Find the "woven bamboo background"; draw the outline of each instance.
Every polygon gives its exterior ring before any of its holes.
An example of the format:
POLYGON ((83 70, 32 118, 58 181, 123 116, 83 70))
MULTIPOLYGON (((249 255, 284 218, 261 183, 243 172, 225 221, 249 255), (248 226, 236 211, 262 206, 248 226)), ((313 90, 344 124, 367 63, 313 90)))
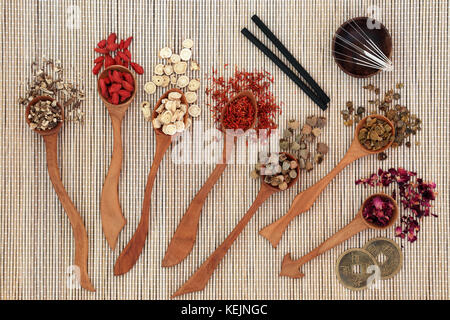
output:
MULTIPOLYGON (((150 125, 143 120, 138 104, 146 98, 141 84, 150 79, 152 66, 158 61, 157 52, 163 45, 179 48, 183 39, 190 36, 195 42, 194 56, 201 65, 203 90, 207 82, 206 71, 228 64, 248 69, 265 69, 275 76, 274 92, 284 104, 279 123, 282 130, 288 118, 296 118, 303 122, 309 114, 328 116, 329 123, 320 139, 330 145, 330 153, 314 171, 301 175, 298 185, 283 193, 276 194, 264 204, 220 265, 204 291, 183 296, 190 299, 449 299, 449 147, 449 1, 443 1, 205 1, 24 1, 1 0, 0 151, 0 299, 167 299, 196 269, 223 240, 251 204, 259 189, 259 182, 249 179, 250 165, 234 165, 229 167, 208 198, 202 214, 198 240, 191 255, 175 268, 163 269, 160 264, 169 241, 188 204, 213 169, 213 165, 175 165, 167 154, 160 167, 152 197, 150 234, 142 255, 136 266, 126 276, 114 277, 112 271, 115 260, 134 232, 139 220, 145 182, 155 150, 154 134, 150 125), (363 246, 366 241, 376 236, 393 237, 393 230, 380 232, 365 231, 304 266, 306 277, 299 280, 278 277, 282 258, 289 251, 297 258, 306 253, 351 220, 363 200, 372 190, 354 186, 354 180, 374 172, 381 165, 384 169, 401 166, 437 183, 440 194, 434 210, 440 217, 424 219, 418 242, 404 247, 404 266, 398 276, 382 282, 380 288, 353 293, 339 284, 334 272, 335 261, 345 249, 363 246), (69 123, 63 127, 59 139, 59 161, 63 183, 85 222, 89 238, 89 272, 97 291, 93 293, 66 288, 67 268, 73 263, 74 245, 70 225, 53 189, 46 171, 44 142, 26 126, 23 109, 15 102, 22 93, 19 83, 30 76, 29 63, 43 55, 61 59, 64 64, 79 72, 86 89, 87 99, 83 106, 86 116, 85 125, 69 123), (400 102, 406 105, 423 120, 423 131, 415 138, 423 145, 390 150, 388 160, 380 164, 375 157, 364 158, 346 168, 323 193, 310 211, 294 220, 276 251, 256 232, 286 212, 295 195, 318 180, 334 167, 350 144, 354 132, 343 125, 339 112, 348 100, 361 103, 369 99, 369 93, 361 89, 363 85, 372 82, 384 91, 393 87, 398 80, 405 83, 400 102), (95 44, 114 30, 121 37, 135 36, 132 51, 136 61, 143 65, 147 72, 138 78, 140 86, 135 103, 129 108, 123 124, 124 157, 120 188, 120 201, 128 223, 120 235, 116 253, 110 250, 103 236, 99 211, 101 189, 112 151, 112 130, 106 110, 96 92, 96 78, 91 72, 95 44), (395 72, 380 74, 369 80, 352 79, 339 70, 330 56, 332 33, 348 18, 365 15, 370 5, 379 5, 381 20, 393 35, 395 72), (283 74, 239 33, 246 25, 261 38, 261 34, 249 19, 256 12, 281 39, 320 84, 332 99, 329 109, 323 113, 283 74), (66 10, 71 5, 80 6, 82 26, 77 30, 68 29, 66 10)), ((209 111, 205 107, 200 119, 207 128, 213 125, 209 111)), ((201 152, 200 141, 195 141, 195 152, 201 152)), ((203 105, 208 98, 202 93, 199 100, 203 105)), ((157 94, 149 102, 156 102, 157 94)))

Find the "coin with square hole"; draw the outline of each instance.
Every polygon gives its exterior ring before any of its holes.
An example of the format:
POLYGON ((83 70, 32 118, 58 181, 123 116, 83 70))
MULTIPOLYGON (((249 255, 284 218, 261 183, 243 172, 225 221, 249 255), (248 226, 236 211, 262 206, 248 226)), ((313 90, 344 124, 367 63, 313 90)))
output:
POLYGON ((377 263, 380 268, 381 274, 381 279, 387 279, 391 278, 397 274, 400 270, 402 266, 403 256, 400 248, 398 244, 392 240, 384 237, 381 237, 370 240, 365 244, 364 249, 368 251, 372 256, 374 256, 377 263))
POLYGON ((337 260, 336 267, 335 267, 337 277, 341 284, 348 289, 353 290, 362 290, 367 288, 367 279, 374 273, 367 273, 369 266, 377 265, 374 257, 367 251, 363 249, 354 248, 345 251, 337 260))

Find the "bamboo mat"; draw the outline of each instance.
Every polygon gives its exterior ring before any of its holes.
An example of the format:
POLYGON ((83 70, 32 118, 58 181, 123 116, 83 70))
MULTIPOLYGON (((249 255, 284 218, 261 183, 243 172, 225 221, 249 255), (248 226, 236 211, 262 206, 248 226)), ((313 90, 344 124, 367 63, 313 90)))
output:
MULTIPOLYGON (((449 137, 449 1, 188 1, 9 1, 1 0, 0 94, 2 103, 0 113, 0 299, 167 299, 196 269, 223 240, 250 206, 258 193, 259 183, 248 178, 252 165, 230 165, 207 199, 201 218, 198 239, 191 255, 180 265, 167 269, 159 267, 167 245, 190 201, 214 168, 211 164, 174 164, 168 152, 159 170, 152 196, 150 235, 142 255, 134 268, 126 276, 114 277, 112 271, 115 260, 134 232, 139 220, 145 183, 155 150, 154 133, 139 111, 139 103, 147 98, 141 85, 150 79, 152 66, 158 61, 157 52, 163 45, 179 48, 183 39, 190 36, 195 42, 194 56, 202 67, 202 89, 208 83, 206 73, 227 63, 248 69, 265 69, 275 76, 273 90, 283 105, 283 113, 278 122, 283 130, 287 119, 296 118, 303 122, 308 115, 325 115, 330 121, 321 138, 331 149, 322 164, 309 173, 302 174, 297 185, 288 191, 274 195, 263 205, 219 266, 204 291, 181 297, 188 299, 448 299, 449 295, 449 137), (440 194, 433 209, 440 217, 424 219, 418 241, 404 246, 404 266, 398 275, 381 283, 380 287, 357 292, 347 290, 338 282, 334 271, 335 261, 344 250, 363 246, 366 241, 377 236, 393 237, 393 231, 364 231, 303 267, 306 276, 299 280, 278 277, 283 256, 290 251, 295 259, 308 252, 351 220, 365 197, 375 191, 354 185, 354 180, 376 171, 380 166, 385 169, 401 166, 437 183, 440 194), (59 136, 59 161, 63 183, 85 222, 89 238, 89 272, 97 291, 93 293, 66 287, 68 269, 73 262, 74 246, 70 225, 53 189, 46 171, 44 142, 26 126, 23 109, 15 101, 22 94, 19 83, 29 77, 29 63, 43 55, 61 59, 64 65, 80 73, 87 97, 82 109, 86 112, 86 124, 66 123, 59 136), (391 150, 387 161, 381 163, 374 157, 367 157, 347 167, 320 196, 312 209, 294 220, 276 251, 256 232, 286 212, 295 195, 317 181, 336 165, 347 149, 353 136, 352 130, 344 126, 339 113, 348 99, 360 104, 370 98, 362 86, 371 82, 386 91, 400 81, 405 83, 400 102, 406 105, 423 120, 423 131, 415 138, 423 145, 391 150), (120 186, 120 201, 128 223, 120 235, 116 253, 110 250, 103 236, 99 211, 101 189, 112 151, 112 129, 107 112, 96 92, 96 78, 91 72, 95 44, 114 30, 121 37, 134 36, 132 51, 136 61, 144 66, 146 73, 138 78, 140 85, 136 100, 127 112, 123 125, 124 157, 120 186), (395 72, 380 74, 367 81, 350 78, 338 69, 331 57, 331 37, 340 24, 352 17, 365 15, 372 4, 380 8, 380 19, 393 35, 395 72), (247 26, 261 36, 249 19, 254 12, 258 14, 300 60, 331 98, 330 108, 323 113, 283 74, 240 34, 240 28, 247 26), (73 4, 81 9, 81 29, 66 28, 67 10, 73 4)), ((205 129, 213 126, 210 111, 205 106, 200 118, 205 129)), ((202 154, 202 141, 194 141, 194 153, 202 154)), ((199 98, 201 106, 209 100, 202 92, 199 98)))

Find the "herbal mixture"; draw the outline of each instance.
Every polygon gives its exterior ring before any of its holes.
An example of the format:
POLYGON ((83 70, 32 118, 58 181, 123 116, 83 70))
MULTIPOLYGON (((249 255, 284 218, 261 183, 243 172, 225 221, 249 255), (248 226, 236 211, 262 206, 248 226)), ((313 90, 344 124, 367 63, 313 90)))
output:
POLYGON ((395 228, 396 237, 407 238, 408 242, 413 242, 417 240, 417 235, 420 230, 420 222, 423 217, 430 216, 438 217, 431 212, 432 201, 434 201, 437 195, 435 182, 425 182, 422 178, 418 178, 416 172, 408 171, 402 168, 396 169, 392 168, 386 171, 379 169, 378 173, 374 173, 367 178, 356 180, 354 184, 374 187, 376 186, 389 187, 392 183, 398 187, 392 191, 392 198, 397 199, 397 189, 398 189, 400 202, 405 212, 401 217, 401 225, 395 228))
POLYGON ((298 165, 297 161, 288 158, 285 154, 281 153, 273 153, 269 154, 266 152, 259 152, 259 163, 255 165, 255 169, 251 173, 251 177, 255 179, 260 176, 264 176, 264 182, 274 187, 277 187, 281 190, 286 190, 291 182, 298 177, 298 165))

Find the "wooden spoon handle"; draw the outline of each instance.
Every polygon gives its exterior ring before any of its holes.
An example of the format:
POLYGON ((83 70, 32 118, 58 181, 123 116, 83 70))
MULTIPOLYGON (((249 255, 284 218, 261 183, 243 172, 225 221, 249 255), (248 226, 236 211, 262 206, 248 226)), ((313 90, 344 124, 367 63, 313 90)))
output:
POLYGON ((141 216, 139 224, 132 238, 121 253, 116 262, 114 268, 114 275, 121 275, 127 273, 135 264, 141 254, 143 248, 148 234, 149 224, 149 219, 151 196, 153 186, 158 169, 162 159, 171 142, 171 137, 161 134, 156 134, 156 150, 154 158, 146 184, 143 204, 141 216))
POLYGON ((167 249, 165 256, 162 262, 162 267, 170 267, 179 263, 187 257, 191 251, 195 243, 201 211, 206 200, 207 196, 223 173, 226 167, 236 140, 232 137, 225 135, 225 139, 223 151, 223 163, 217 164, 214 170, 205 183, 196 195, 189 206, 178 226, 167 249))
POLYGON ((294 199, 288 212, 278 220, 262 229, 259 233, 271 243, 274 248, 276 248, 284 232, 293 218, 310 209, 320 194, 336 176, 339 173, 349 164, 358 159, 368 154, 361 150, 361 148, 355 139, 349 149, 342 159, 333 170, 332 170, 323 178, 315 184, 297 195, 294 199))
POLYGON ((305 275, 299 271, 301 266, 327 251, 333 248, 363 230, 369 228, 359 213, 356 218, 346 226, 333 235, 316 248, 304 256, 297 260, 292 260, 290 253, 286 254, 283 260, 281 269, 280 276, 285 276, 293 278, 300 278, 305 275))
POLYGON ((46 149, 47 169, 54 189, 62 205, 65 210, 71 224, 75 241, 75 265, 79 267, 80 271, 80 285, 85 289, 91 291, 95 291, 95 289, 89 278, 87 265, 88 259, 88 239, 86 230, 82 218, 71 200, 64 187, 61 180, 57 159, 57 134, 53 134, 51 135, 43 136, 45 141, 46 149))
POLYGON ((126 219, 124 218, 119 200, 119 182, 122 165, 123 155, 123 151, 121 133, 121 125, 124 113, 110 113, 113 130, 113 150, 110 165, 104 183, 101 195, 100 209, 102 222, 102 228, 106 239, 110 247, 114 250, 116 245, 118 236, 126 223, 126 219))
POLYGON ((268 188, 262 185, 257 197, 247 212, 228 236, 223 242, 196 271, 185 284, 184 284, 173 294, 172 298, 181 295, 192 292, 203 290, 217 267, 229 249, 248 223, 261 205, 266 199, 276 191, 268 188))

